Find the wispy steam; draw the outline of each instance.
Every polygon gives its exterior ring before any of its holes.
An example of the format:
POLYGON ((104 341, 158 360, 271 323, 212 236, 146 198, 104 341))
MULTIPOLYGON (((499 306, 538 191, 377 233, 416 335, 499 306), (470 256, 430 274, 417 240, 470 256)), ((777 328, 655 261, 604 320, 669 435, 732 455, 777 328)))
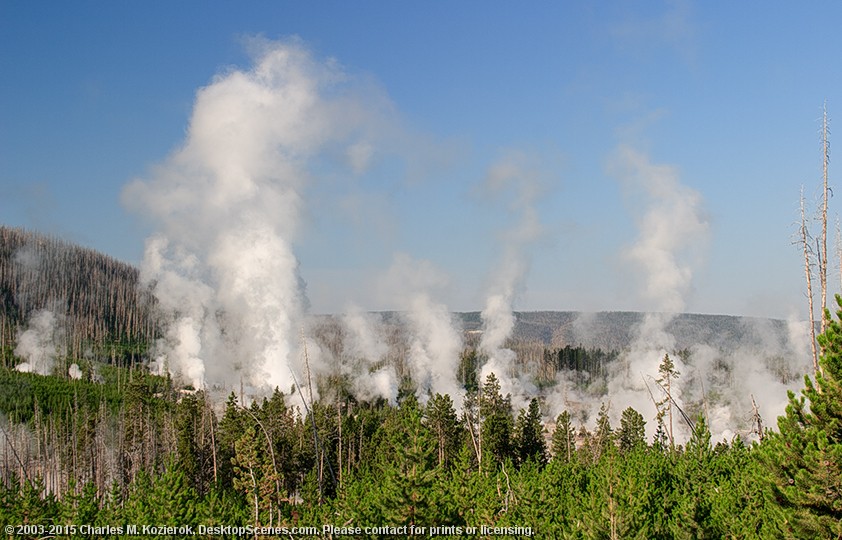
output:
MULTIPOLYGON (((653 381, 658 375, 658 368, 666 354, 670 354, 678 372, 686 375, 686 367, 675 352, 675 339, 667 330, 667 326, 676 314, 685 310, 687 298, 691 290, 694 268, 699 264, 708 240, 709 226, 703 207, 701 195, 680 182, 678 171, 670 165, 653 164, 646 155, 628 146, 619 147, 609 164, 609 170, 642 204, 642 214, 637 216, 638 236, 633 245, 624 252, 624 256, 640 274, 644 285, 642 295, 649 304, 650 312, 645 315, 630 348, 613 369, 608 385, 608 398, 612 403, 614 416, 618 418, 621 411, 630 405, 639 411, 651 411, 644 416, 652 418, 656 412, 649 393, 650 389, 659 399, 662 389, 653 381)), ((671 397, 681 404, 681 385, 672 388, 671 397)), ((647 426, 650 435, 655 432, 655 423, 650 421, 647 426)))
POLYGON ((684 311, 692 282, 694 268, 700 264, 708 240, 709 226, 700 193, 680 183, 677 169, 671 166, 651 163, 647 156, 628 146, 620 146, 609 163, 609 172, 616 177, 636 196, 642 195, 643 213, 637 217, 639 234, 633 245, 623 254, 641 273, 644 280, 643 297, 650 302, 649 307, 651 311, 676 313, 684 311))
POLYGON ((81 379, 83 375, 82 371, 76 363, 72 363, 69 367, 68 374, 71 379, 77 380, 81 379))
POLYGON ((64 331, 60 318, 52 311, 44 309, 38 311, 31 316, 27 328, 17 336, 17 343, 14 354, 26 360, 15 367, 19 372, 30 372, 45 375, 52 374, 56 360, 65 355, 64 331))
POLYGON ((185 142, 146 179, 134 181, 124 189, 124 203, 152 221, 159 231, 148 240, 142 268, 142 280, 152 287, 169 322, 164 339, 158 345, 158 365, 185 378, 196 386, 237 384, 241 380, 256 387, 278 387, 288 392, 293 383, 291 370, 298 370, 301 327, 307 301, 293 246, 303 208, 304 189, 316 177, 314 162, 321 155, 346 155, 353 170, 362 170, 375 152, 364 128, 370 118, 368 105, 350 88, 348 76, 332 61, 318 61, 298 42, 280 43, 256 40, 252 44, 254 63, 248 70, 233 69, 220 74, 207 86, 198 91, 185 142))
POLYGON ((457 378, 462 342, 453 317, 445 305, 434 300, 431 296, 431 290, 446 285, 446 278, 427 261, 416 261, 404 254, 397 254, 384 279, 386 286, 393 289, 404 310, 410 334, 409 353, 409 364, 413 381, 416 385, 419 399, 425 402, 429 394, 441 393, 450 395, 457 408, 462 405, 463 391, 457 378))
MULTIPOLYGON (((795 321, 788 322, 789 334, 785 340, 769 326, 769 321, 745 322, 739 350, 724 351, 712 344, 696 344, 682 355, 669 328, 676 314, 685 310, 692 287, 694 272, 700 264, 710 232, 700 193, 680 183, 677 171, 672 166, 652 164, 647 156, 627 146, 621 146, 610 161, 609 171, 620 180, 640 207, 637 239, 623 254, 632 269, 638 270, 642 285, 642 296, 650 309, 636 329, 631 345, 610 368, 604 387, 607 395, 574 387, 562 376, 557 392, 547 399, 556 412, 574 402, 584 405, 592 422, 601 399, 610 402, 612 421, 616 424, 622 411, 631 405, 647 419, 647 433, 651 437, 656 427, 655 418, 656 410, 649 392, 657 399, 664 399, 664 390, 655 382, 663 355, 669 354, 681 376, 672 385, 671 398, 690 415, 706 413, 714 440, 750 434, 754 395, 760 414, 768 424, 784 411, 787 387, 796 386, 807 365, 805 329, 795 321)), ((679 420, 674 425, 676 439, 680 442, 690 435, 689 427, 679 420)), ((588 324, 584 319, 577 322, 577 331, 588 324)))
POLYGON ((505 346, 514 331, 515 319, 513 310, 516 298, 524 289, 529 260, 527 248, 541 236, 542 229, 534 203, 539 193, 538 175, 528 162, 526 156, 520 153, 510 153, 502 158, 490 168, 484 184, 484 190, 495 196, 505 191, 511 198, 509 211, 517 218, 513 226, 502 237, 502 257, 491 277, 491 284, 481 317, 483 324, 483 332, 480 343, 480 350, 489 358, 481 370, 480 376, 483 380, 492 372, 499 379, 503 393, 511 393, 516 410, 528 404, 530 395, 534 396, 534 386, 526 379, 520 380, 515 374, 515 353, 505 346))
POLYGON ((382 331, 382 321, 374 315, 363 313, 356 307, 352 307, 343 315, 342 320, 345 331, 343 338, 343 356, 345 373, 350 376, 354 392, 357 397, 366 400, 382 397, 392 403, 396 402, 398 391, 398 381, 394 366, 384 361, 389 351, 386 338, 382 331))

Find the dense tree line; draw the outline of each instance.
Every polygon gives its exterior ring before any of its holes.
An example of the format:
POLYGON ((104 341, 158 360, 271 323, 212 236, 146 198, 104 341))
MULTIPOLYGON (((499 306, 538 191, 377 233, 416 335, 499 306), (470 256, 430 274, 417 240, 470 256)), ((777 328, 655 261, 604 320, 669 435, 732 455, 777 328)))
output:
MULTIPOLYGON (((5 524, 117 526, 121 524, 295 526, 443 526, 453 527, 440 537, 460 537, 473 526, 510 527, 511 536, 521 536, 527 526, 541 538, 840 538, 842 527, 842 325, 833 321, 822 338, 821 371, 815 380, 807 379, 803 396, 790 395, 790 405, 775 430, 766 430, 761 441, 747 446, 740 438, 713 443, 703 415, 695 420, 692 437, 680 446, 661 433, 647 441, 643 415, 631 408, 624 410, 619 426, 612 426, 604 405, 592 430, 574 424, 568 411, 557 416, 553 433, 545 433, 538 399, 516 414, 493 374, 468 395, 458 412, 449 396, 433 395, 422 404, 408 387, 397 404, 357 402, 351 397, 310 404, 305 410, 290 406, 280 391, 246 406, 232 393, 218 416, 204 392, 177 391, 170 380, 134 371, 119 394, 108 390, 115 378, 99 384, 5 371, 4 385, 21 387, 16 399, 2 402, 5 415, 17 414, 18 421, 4 424, 4 476, 0 488, 0 520, 5 524), (16 401, 33 407, 32 416, 12 412, 16 401), (59 484, 49 473, 48 459, 59 460, 59 484), (106 447, 117 444, 116 461, 106 466, 106 447), (28 451, 15 429, 29 432, 28 451)), ((665 360, 663 377, 671 376, 665 360)))

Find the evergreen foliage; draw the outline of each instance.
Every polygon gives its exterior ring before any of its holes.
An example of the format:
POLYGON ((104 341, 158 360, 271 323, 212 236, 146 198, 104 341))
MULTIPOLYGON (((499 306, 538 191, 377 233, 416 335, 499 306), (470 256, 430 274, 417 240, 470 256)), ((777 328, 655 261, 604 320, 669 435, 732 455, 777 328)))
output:
POLYGON ((568 462, 574 458, 576 450, 575 431, 572 424, 569 412, 565 410, 556 417, 556 427, 552 437, 552 449, 553 459, 568 462))
POLYGON ((461 431, 455 409, 453 407, 453 402, 449 395, 435 394, 427 404, 425 412, 426 425, 436 440, 437 458, 438 467, 449 467, 456 458, 460 443, 461 431))
POLYGON ((617 434, 617 440, 619 447, 622 452, 627 452, 637 447, 645 445, 645 420, 641 414, 631 407, 629 407, 623 411, 620 422, 621 426, 617 434))
MULTIPOLYGON (((832 399, 838 368, 830 358, 818 383, 805 390, 812 404, 824 405, 821 416, 794 397, 792 426, 780 420, 787 438, 769 432, 763 442, 747 447, 739 439, 712 447, 705 419, 699 416, 689 442, 670 451, 644 441, 642 416, 631 408, 623 411, 618 431, 612 430, 604 403, 592 433, 586 432, 579 449, 569 413, 559 414, 553 436, 553 459, 542 466, 540 406, 536 399, 511 425, 508 454, 493 444, 504 412, 512 423, 511 407, 491 377, 482 388, 484 445, 492 442, 481 467, 464 417, 458 420, 448 397, 434 395, 423 408, 411 393, 396 408, 383 403, 315 404, 314 414, 319 444, 314 444, 311 418, 288 406, 280 391, 243 409, 231 394, 219 420, 202 392, 187 394, 171 391, 166 382, 139 376, 127 385, 123 403, 114 415, 125 424, 124 446, 159 455, 154 460, 129 452, 124 465, 125 475, 100 481, 96 475, 79 475, 86 479, 55 492, 34 469, 24 476, 7 475, 0 484, 0 523, 5 524, 61 524, 116 525, 126 523, 287 526, 321 526, 326 523, 366 526, 393 525, 507 526, 532 527, 536 538, 835 538, 834 521, 824 518, 836 503, 831 490, 820 500, 812 490, 791 501, 779 497, 792 494, 788 478, 824 481, 823 489, 833 485, 831 462, 813 471, 817 457, 830 456, 831 435, 823 448, 816 443, 836 426, 832 399), (327 462, 339 471, 339 423, 342 427, 342 475, 333 489, 327 462), (776 470, 792 476, 775 477, 776 470)), ((100 427, 94 410, 94 428, 87 444, 92 444, 100 427)))
POLYGON ((491 372, 487 377, 482 387, 479 404, 480 416, 482 423, 480 428, 483 457, 483 462, 486 462, 486 455, 491 461, 501 464, 506 460, 514 457, 512 443, 513 427, 512 411, 510 396, 502 396, 499 379, 491 372))
POLYGON ((790 391, 786 415, 778 419, 779 432, 769 431, 762 444, 762 455, 769 474, 771 500, 787 533, 795 537, 842 538, 842 324, 842 297, 837 295, 837 303, 840 307, 835 321, 827 314, 828 323, 825 332, 817 338, 821 347, 820 367, 814 382, 809 376, 805 376, 805 387, 800 398, 790 391))
POLYGON ((547 461, 546 444, 544 438, 540 407, 537 398, 532 398, 527 411, 521 410, 515 426, 515 441, 517 458, 521 464, 529 461, 533 461, 542 467, 547 461))

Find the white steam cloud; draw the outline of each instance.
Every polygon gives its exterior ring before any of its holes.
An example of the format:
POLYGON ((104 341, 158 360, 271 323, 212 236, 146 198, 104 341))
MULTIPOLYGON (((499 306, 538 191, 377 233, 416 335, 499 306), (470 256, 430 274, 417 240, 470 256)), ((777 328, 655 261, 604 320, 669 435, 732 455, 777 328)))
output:
MULTIPOLYGON (((701 195, 680 182, 678 171, 672 166, 651 163, 647 156, 627 146, 620 146, 609 165, 610 172, 637 194, 642 194, 644 203, 642 215, 638 217, 638 236, 634 243, 624 254, 631 264, 639 270, 643 278, 643 298, 649 302, 651 312, 645 315, 630 348, 615 367, 608 385, 608 398, 614 406, 612 413, 617 419, 624 408, 631 406, 640 411, 656 411, 650 399, 649 389, 659 398, 662 391, 654 381, 658 376, 658 368, 666 354, 670 354, 677 371, 686 377, 687 370, 680 357, 675 354, 675 338, 665 329, 676 314, 685 310, 687 297, 691 289, 694 266, 699 264, 709 236, 709 224, 706 218, 701 195)), ((672 389, 671 398, 682 404, 682 389, 680 385, 672 389)), ((650 437, 656 428, 654 421, 647 424, 650 437)))
POLYGON ((350 376, 354 394, 361 399, 368 400, 383 398, 393 404, 396 403, 398 392, 398 379, 393 365, 387 362, 388 346, 386 337, 383 332, 382 321, 374 315, 361 312, 358 307, 352 307, 341 317, 345 331, 343 338, 343 356, 346 363, 343 366, 345 373, 350 376))
MULTIPOLYGON (((358 398, 397 400, 399 376, 411 375, 422 402, 432 393, 450 394, 459 409, 464 393, 457 376, 462 345, 461 333, 446 305, 433 296, 447 281, 431 264, 398 254, 380 284, 399 305, 407 330, 406 357, 398 358, 377 317, 351 310, 342 320, 342 346, 330 347, 306 335, 308 302, 295 248, 302 217, 311 207, 307 196, 319 181, 333 182, 365 173, 397 137, 377 137, 384 130, 381 95, 355 91, 355 81, 334 62, 317 60, 298 42, 253 41, 253 66, 223 72, 198 91, 184 142, 146 178, 133 181, 123 191, 124 204, 150 220, 156 232, 147 241, 140 279, 154 292, 165 324, 162 339, 155 345, 153 367, 173 374, 197 388, 245 386, 259 391, 276 387, 288 393, 296 381, 305 385, 303 347, 316 374, 331 369, 328 360, 334 361, 358 398)), ((763 416, 782 412, 780 387, 794 377, 778 358, 804 348, 804 329, 792 322, 792 338, 774 354, 746 349, 729 354, 699 346, 683 359, 675 353, 676 341, 667 329, 674 316, 686 309, 695 270, 702 261, 710 230, 700 194, 681 183, 674 167, 651 163, 647 155, 622 145, 610 160, 609 169, 639 201, 638 237, 622 256, 638 273, 640 288, 652 314, 645 316, 630 347, 612 367, 603 387, 615 425, 623 409, 631 405, 649 419, 655 416, 645 382, 655 377, 664 354, 669 352, 682 376, 672 397, 691 408, 707 402, 714 429, 722 433, 746 414, 746 396, 724 399, 709 397, 721 390, 742 388, 755 392, 763 416), (764 401, 764 388, 775 388, 776 403, 764 401)), ((481 191, 508 198, 513 224, 501 237, 500 261, 491 274, 482 319, 481 353, 488 359, 479 376, 495 373, 516 410, 538 394, 528 369, 518 367, 515 352, 507 347, 515 326, 514 305, 525 286, 530 249, 543 233, 535 203, 540 192, 537 172, 526 156, 512 151, 490 167, 481 191)), ((49 372, 58 353, 54 315, 44 311, 33 318, 30 328, 19 337, 16 353, 27 361, 17 369, 49 372)), ((598 407, 600 401, 565 379, 546 401, 557 410, 573 401, 598 407)))
MULTIPOLYGON (((602 396, 594 396, 588 389, 576 388, 562 374, 556 393, 547 400, 556 413, 573 403, 585 404, 585 415, 593 421, 601 398, 609 403, 612 422, 616 427, 623 409, 633 407, 647 418, 647 435, 651 438, 656 428, 656 411, 650 392, 659 400, 666 396, 655 381, 661 361, 668 353, 680 375, 672 385, 671 396, 688 415, 706 414, 714 440, 730 439, 737 435, 748 436, 752 430, 753 396, 756 400, 759 414, 767 424, 784 412, 787 389, 796 386, 807 365, 806 329, 796 321, 788 321, 788 339, 780 339, 768 321, 745 322, 743 343, 737 350, 723 351, 711 345, 695 344, 686 356, 678 354, 675 337, 667 330, 677 313, 686 310, 687 297, 691 294, 694 271, 700 264, 710 234, 700 194, 680 183, 677 170, 671 166, 652 164, 647 156, 627 146, 621 146, 610 161, 609 171, 628 187, 643 209, 638 221, 638 238, 622 255, 641 273, 643 297, 650 310, 636 329, 631 345, 609 369, 602 396)), ((677 443, 688 438, 691 431, 675 410, 673 428, 677 443)), ((587 326, 587 321, 577 321, 578 326, 587 326)))
POLYGON ((462 341, 451 313, 444 304, 436 301, 431 296, 431 290, 444 287, 448 281, 429 261, 417 261, 404 254, 396 254, 383 282, 385 287, 392 290, 401 303, 410 333, 409 354, 409 365, 419 400, 424 404, 430 394, 440 393, 450 395, 457 410, 461 407, 464 391, 458 381, 457 375, 462 347, 462 341))
POLYGON ((156 367, 178 375, 196 387, 248 385, 258 388, 277 387, 287 392, 293 385, 292 371, 301 374, 301 332, 307 301, 293 246, 303 208, 303 191, 314 181, 317 157, 348 155, 348 160, 335 160, 357 171, 363 170, 375 151, 365 124, 378 115, 351 88, 348 76, 332 61, 318 61, 298 42, 253 41, 254 63, 248 70, 235 69, 222 73, 197 93, 185 142, 146 179, 132 181, 122 193, 126 205, 151 220, 159 231, 148 240, 141 270, 143 282, 151 286, 168 321, 164 338, 157 345, 156 367))
POLYGON ((44 375, 52 374, 56 360, 65 355, 65 348, 64 329, 61 318, 52 311, 44 309, 36 312, 31 316, 27 328, 17 336, 17 344, 13 353, 25 360, 15 367, 19 372, 29 372, 44 375))
POLYGON ((673 166, 652 164, 647 156, 627 146, 621 146, 609 164, 609 171, 631 189, 644 195, 645 212, 638 219, 638 239, 624 254, 629 261, 639 268, 644 279, 644 298, 650 301, 650 311, 677 313, 685 310, 687 297, 691 289, 694 266, 698 266, 702 259, 709 236, 709 225, 704 209, 701 195, 696 191, 680 183, 678 171, 673 166))
POLYGON ((69 367, 68 374, 71 379, 78 380, 82 378, 83 374, 82 370, 80 368, 76 363, 72 363, 69 367))

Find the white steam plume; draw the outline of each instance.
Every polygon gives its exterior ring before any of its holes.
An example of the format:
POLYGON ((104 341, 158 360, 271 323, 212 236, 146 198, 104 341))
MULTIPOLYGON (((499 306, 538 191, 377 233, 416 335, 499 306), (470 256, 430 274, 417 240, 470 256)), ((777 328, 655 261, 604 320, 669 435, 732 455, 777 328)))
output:
POLYGON ((493 372, 500 382, 502 394, 511 394, 514 411, 528 406, 530 399, 536 395, 537 389, 528 378, 517 373, 515 352, 505 347, 506 342, 512 335, 515 323, 514 302, 524 288, 528 265, 527 247, 540 237, 542 229, 534 203, 539 192, 537 174, 528 167, 527 159, 523 154, 514 152, 505 156, 491 167, 485 180, 483 188, 494 196, 504 191, 513 191, 510 210, 516 217, 516 222, 502 237, 503 250, 502 257, 491 278, 491 284, 481 316, 483 324, 483 331, 480 342, 480 351, 489 358, 480 370, 481 381, 493 372))
POLYGON ((409 362, 412 378, 417 387, 417 396, 422 403, 426 402, 428 395, 437 393, 450 395, 457 410, 461 408, 464 392, 458 381, 457 375, 462 347, 462 341, 451 314, 445 305, 434 300, 430 295, 431 289, 443 287, 447 279, 427 261, 415 261, 405 254, 396 254, 383 282, 401 302, 410 333, 409 362))
POLYGON ((632 190, 643 195, 645 210, 638 220, 638 239, 624 254, 629 261, 640 269, 644 283, 643 298, 649 301, 650 311, 663 312, 675 314, 685 311, 687 297, 691 289, 694 267, 700 264, 708 241, 709 225, 704 209, 701 195, 696 191, 680 183, 678 171, 674 167, 667 165, 651 164, 647 156, 627 146, 620 146, 609 165, 609 171, 632 190))
POLYGON ((356 396, 365 400, 381 397, 393 404, 396 402, 398 393, 398 381, 394 366, 383 362, 389 350, 380 319, 371 314, 364 313, 354 306, 347 310, 342 319, 345 331, 343 338, 343 371, 350 376, 353 390, 356 396))
MULTIPOLYGON (((675 338, 665 329, 676 314, 685 311, 687 297, 691 289, 694 267, 699 264, 709 236, 709 224, 705 214, 701 194, 680 183, 678 171, 670 165, 652 164, 647 156, 628 146, 620 146, 609 165, 609 171, 635 193, 643 196, 644 212, 638 219, 638 238, 624 254, 631 264, 640 270, 644 285, 642 297, 647 301, 650 312, 645 315, 630 348, 613 369, 608 384, 608 398, 612 404, 612 415, 618 422, 621 411, 630 406, 641 412, 650 411, 644 417, 653 418, 656 412, 650 399, 648 385, 657 397, 663 392, 653 381, 658 375, 658 368, 666 354, 670 354, 677 371, 686 377, 687 369, 675 352, 675 338)), ((682 404, 682 387, 678 385, 672 389, 672 399, 682 404)), ((646 430, 650 436, 655 433, 655 421, 648 421, 646 430)), ((678 419, 674 425, 675 433, 686 433, 678 419)))
MULTIPOLYGON (((610 368, 606 383, 607 395, 600 398, 611 403, 611 422, 616 426, 623 410, 631 405, 647 419, 647 434, 651 438, 656 427, 654 406, 649 394, 650 389, 659 400, 664 394, 654 381, 664 354, 670 355, 680 376, 672 387, 672 398, 691 416, 706 412, 713 440, 730 439, 737 435, 748 436, 752 429, 752 395, 766 425, 774 425, 775 418, 785 410, 786 390, 798 386, 799 377, 808 367, 806 331, 802 324, 792 321, 787 322, 787 336, 783 337, 766 321, 744 321, 743 338, 736 350, 725 351, 708 344, 695 344, 684 358, 677 354, 675 338, 667 328, 677 313, 685 310, 694 272, 708 241, 709 226, 703 210, 701 195, 681 184, 676 170, 669 166, 652 164, 646 156, 628 147, 619 147, 608 169, 632 189, 642 203, 643 212, 638 221, 638 238, 623 255, 641 272, 644 298, 650 311, 636 329, 632 344, 610 368)), ((690 430, 676 413, 673 427, 678 443, 689 438, 690 430)), ((581 401, 578 388, 571 390, 563 379, 559 390, 581 401)), ((591 398, 590 419, 594 418, 599 399, 591 398)), ((564 400, 557 397, 547 400, 557 406, 564 400)))
POLYGON ((158 344, 157 367, 181 376, 196 387, 249 385, 256 388, 277 387, 286 392, 293 386, 292 369, 302 378, 300 333, 307 302, 293 246, 303 206, 303 191, 314 178, 315 160, 325 155, 348 154, 356 171, 364 167, 374 149, 364 136, 370 107, 349 88, 349 79, 333 61, 319 62, 298 42, 253 41, 254 63, 249 69, 224 71, 197 94, 185 141, 148 179, 132 181, 123 192, 125 204, 151 220, 159 231, 148 240, 142 268, 142 281, 151 286, 169 322, 164 339, 158 344))
POLYGON ((72 363, 69 367, 68 374, 71 379, 78 380, 82 378, 83 374, 82 370, 80 368, 76 363, 72 363))
POLYGON ((31 316, 27 328, 17 336, 17 343, 14 354, 26 360, 15 367, 18 371, 37 373, 43 375, 51 375, 57 359, 65 355, 65 347, 63 321, 52 311, 44 309, 36 312, 31 316))
MULTIPOLYGON (((610 369, 605 400, 609 402, 612 422, 616 425, 623 410, 631 405, 647 419, 647 434, 651 437, 655 430, 655 410, 650 398, 649 389, 659 398, 661 392, 654 380, 658 375, 658 368, 665 354, 669 353, 679 372, 686 374, 686 367, 675 353, 675 339, 667 330, 667 326, 677 313, 684 311, 692 283, 694 265, 698 263, 709 234, 709 225, 703 210, 702 199, 698 192, 681 184, 677 170, 673 166, 652 164, 647 156, 628 146, 620 146, 610 161, 608 169, 641 203, 643 210, 638 219, 638 238, 622 255, 640 272, 643 284, 643 297, 650 311, 638 327, 630 347, 610 369)), ((594 420, 600 399, 590 399, 591 409, 588 416, 594 420)), ((681 404, 682 388, 673 388, 672 397, 681 404)), ((558 404, 564 400, 554 398, 548 401, 558 404)), ((677 423, 673 425, 679 432, 682 428, 677 423)))

